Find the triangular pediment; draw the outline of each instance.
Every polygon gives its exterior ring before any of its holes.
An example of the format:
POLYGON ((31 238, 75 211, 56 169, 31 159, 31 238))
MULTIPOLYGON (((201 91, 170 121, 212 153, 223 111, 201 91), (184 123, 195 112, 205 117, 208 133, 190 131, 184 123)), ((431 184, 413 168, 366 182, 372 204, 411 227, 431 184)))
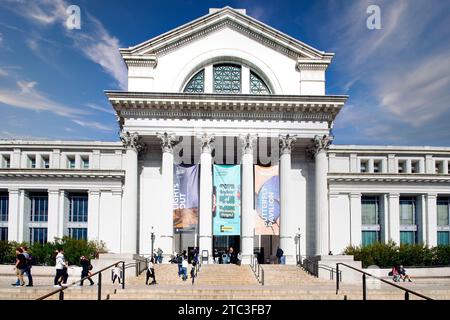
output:
POLYGON ((334 54, 320 51, 269 26, 239 11, 229 7, 225 7, 158 36, 135 46, 127 48, 120 49, 122 56, 137 56, 148 55, 161 56, 182 46, 224 28, 230 28, 264 45, 282 53, 294 59, 320 60, 326 63, 330 62, 334 54))

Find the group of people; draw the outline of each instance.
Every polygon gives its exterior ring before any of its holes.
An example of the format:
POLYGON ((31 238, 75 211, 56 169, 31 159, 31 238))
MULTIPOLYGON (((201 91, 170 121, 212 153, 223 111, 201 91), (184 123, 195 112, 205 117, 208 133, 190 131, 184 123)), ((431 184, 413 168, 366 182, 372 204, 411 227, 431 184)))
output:
POLYGON ((17 281, 11 285, 17 287, 24 286, 25 284, 23 276, 26 274, 28 278, 28 282, 27 287, 33 287, 33 280, 31 270, 33 263, 33 258, 28 252, 28 248, 25 246, 16 248, 16 255, 15 272, 17 276, 17 281))
POLYGON ((395 265, 389 273, 389 275, 393 277, 393 281, 396 282, 403 280, 404 283, 407 279, 409 282, 413 282, 412 281, 410 277, 406 272, 405 267, 404 269, 403 265, 395 265))
POLYGON ((240 265, 242 259, 241 254, 240 252, 236 253, 232 246, 226 251, 219 252, 217 249, 214 249, 213 255, 214 261, 214 263, 219 264, 235 264, 240 265))
MULTIPOLYGON (((188 277, 189 260, 188 258, 187 251, 183 249, 183 252, 179 254, 176 253, 170 261, 172 263, 176 263, 178 266, 178 275, 183 281, 187 281, 188 277)), ((190 273, 192 284, 194 284, 197 273, 197 269, 199 262, 199 258, 198 249, 194 248, 191 253, 192 257, 190 273)))

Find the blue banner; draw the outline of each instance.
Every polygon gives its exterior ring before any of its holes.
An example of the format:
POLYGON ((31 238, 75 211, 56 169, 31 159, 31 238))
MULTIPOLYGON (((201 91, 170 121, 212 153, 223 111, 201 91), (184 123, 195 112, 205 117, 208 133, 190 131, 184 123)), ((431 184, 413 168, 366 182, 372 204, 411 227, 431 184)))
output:
POLYGON ((241 201, 241 188, 240 184, 241 178, 241 170, 240 165, 214 165, 213 170, 213 235, 240 235, 241 201))
POLYGON ((198 223, 199 191, 199 165, 181 165, 174 165, 173 180, 173 191, 174 195, 173 212, 173 226, 175 232, 193 231, 197 229, 198 223))

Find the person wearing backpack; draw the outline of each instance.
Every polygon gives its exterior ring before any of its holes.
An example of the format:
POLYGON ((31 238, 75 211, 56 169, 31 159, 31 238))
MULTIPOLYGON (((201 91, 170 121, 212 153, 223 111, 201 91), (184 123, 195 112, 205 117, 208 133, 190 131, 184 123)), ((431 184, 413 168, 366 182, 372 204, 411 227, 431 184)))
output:
POLYGON ((276 252, 276 256, 278 259, 278 263, 281 264, 282 264, 282 258, 284 253, 282 249, 279 246, 276 252))
MULTIPOLYGON (((88 276, 89 276, 90 270, 92 270, 92 266, 90 262, 85 256, 81 256, 80 261, 80 266, 82 267, 81 278, 82 279, 88 276)), ((92 279, 90 278, 86 279, 89 281, 91 286, 95 284, 94 283, 92 279)), ((83 286, 84 280, 82 280, 80 284, 80 286, 83 286)))
POLYGON ((31 270, 33 263, 33 258, 30 253, 29 255, 27 246, 22 246, 21 248, 23 251, 22 255, 23 254, 26 260, 26 266, 25 264, 24 274, 26 273, 28 280, 28 284, 25 286, 29 287, 33 287, 33 280, 31 272, 31 270))

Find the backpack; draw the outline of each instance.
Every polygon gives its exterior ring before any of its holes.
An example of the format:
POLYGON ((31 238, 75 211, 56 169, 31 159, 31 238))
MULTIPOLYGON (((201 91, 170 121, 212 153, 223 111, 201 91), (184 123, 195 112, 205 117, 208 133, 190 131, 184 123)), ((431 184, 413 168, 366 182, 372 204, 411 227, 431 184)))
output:
POLYGON ((88 270, 92 270, 93 268, 92 264, 89 264, 88 269, 88 270))

